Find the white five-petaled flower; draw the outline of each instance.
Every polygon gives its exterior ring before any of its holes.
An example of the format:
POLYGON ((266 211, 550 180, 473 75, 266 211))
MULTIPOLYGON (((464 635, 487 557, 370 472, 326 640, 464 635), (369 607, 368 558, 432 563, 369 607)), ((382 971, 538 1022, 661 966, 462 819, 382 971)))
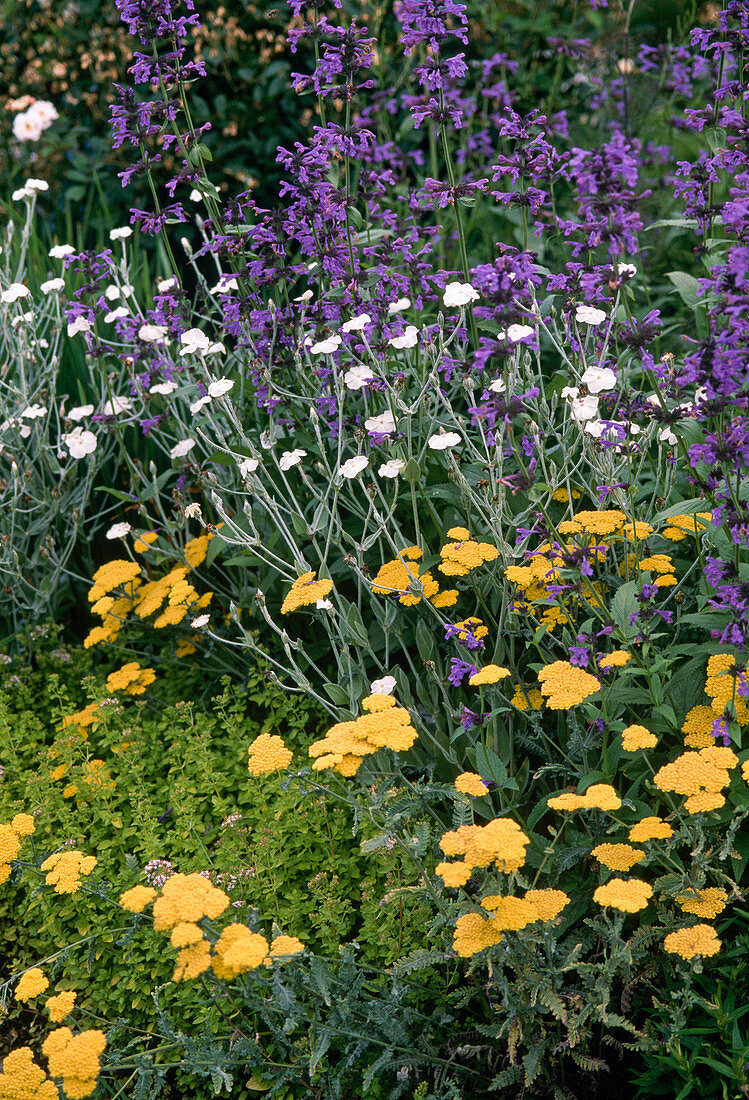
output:
POLYGON ((597 394, 601 392, 612 390, 616 387, 616 376, 613 370, 609 368, 601 368, 594 366, 588 366, 582 376, 581 381, 588 389, 591 394, 597 394))
POLYGON ((190 404, 190 413, 195 414, 201 410, 205 406, 211 403, 212 398, 208 395, 203 395, 194 402, 190 404))
POLYGON ((185 456, 189 451, 193 449, 196 444, 196 440, 190 437, 178 442, 170 451, 170 457, 173 459, 185 456))
POLYGON ((39 404, 33 404, 35 405, 30 405, 20 412, 20 417, 26 419, 35 419, 43 417, 46 413, 48 409, 44 406, 39 404))
POLYGON ((206 355, 212 355, 221 353, 225 353, 226 349, 224 344, 220 341, 210 343, 204 354, 206 355))
POLYGON ((30 292, 26 286, 18 282, 14 282, 5 290, 0 293, 0 300, 4 303, 11 303, 19 299, 29 296, 30 292))
POLYGON ((403 297, 388 305, 388 314, 396 314, 405 311, 411 307, 411 300, 407 297, 403 297))
POLYGON ((63 278, 58 277, 46 281, 41 284, 40 289, 43 294, 49 294, 61 290, 65 287, 65 282, 63 278))
POLYGON ((511 344, 533 335, 535 331, 533 327, 527 325, 515 324, 511 324, 506 331, 498 333, 498 338, 506 338, 511 344))
POLYGON ((70 244, 64 244, 60 245, 55 245, 49 250, 48 255, 50 258, 61 259, 67 256, 74 254, 76 250, 70 244))
POLYGON ((129 311, 127 307, 123 306, 119 306, 107 313, 104 318, 105 323, 110 323, 116 320, 129 316, 129 311))
POLYGON ((82 332, 90 332, 93 327, 92 322, 82 315, 67 323, 67 335, 70 337, 74 336, 82 332))
POLYGON ((396 423, 393 414, 391 410, 387 410, 381 414, 369 418, 365 421, 364 425, 367 431, 379 434, 390 434, 396 430, 396 423))
POLYGON ((250 474, 255 472, 259 466, 259 459, 253 458, 246 458, 237 465, 241 476, 245 478, 250 474))
POLYGON ((94 410, 94 404, 86 404, 88 405, 74 407, 70 411, 66 413, 64 418, 76 422, 92 414, 94 410))
POLYGON ((389 345, 398 350, 412 348, 418 344, 418 335, 419 331, 417 327, 410 324, 402 335, 388 339, 389 345))
POLYGON ((617 271, 618 275, 633 278, 637 273, 637 269, 635 265, 626 263, 617 265, 617 271))
POLYGON ((370 694, 392 694, 397 685, 395 677, 387 675, 379 679, 372 681, 370 685, 370 694))
POLYGON ((439 433, 433 435, 428 438, 427 443, 428 447, 433 450, 443 450, 451 448, 461 443, 462 437, 457 432, 449 432, 441 434, 439 433))
POLYGON ((127 522, 119 522, 111 526, 106 533, 106 538, 110 540, 125 537, 132 530, 131 525, 127 522))
POLYGON ((140 326, 138 333, 138 338, 147 343, 163 342, 166 338, 168 334, 168 326, 146 323, 140 326))
POLYGON ((295 450, 283 452, 279 460, 279 468, 284 472, 301 462, 302 458, 306 457, 307 453, 304 449, 293 449, 295 450))
POLYGON ((405 469, 406 463, 400 459, 396 458, 392 458, 380 466, 378 470, 379 476, 387 478, 396 478, 405 469))
POLYGON ((338 470, 339 475, 347 479, 353 479, 369 466, 369 459, 364 455, 359 455, 349 459, 342 463, 338 470))
POLYGON ((586 324, 592 326, 597 326, 606 320, 607 315, 604 311, 592 306, 582 305, 577 305, 575 313, 575 318, 576 322, 586 324))
POLYGON ((186 506, 184 510, 184 514, 186 518, 200 518, 202 514, 201 504, 195 502, 186 506))
POLYGON ((347 388, 351 390, 359 390, 368 384, 375 376, 369 367, 364 364, 356 364, 348 370, 344 376, 344 382, 347 388))
POLYGON ((179 354, 183 356, 188 354, 205 353, 210 345, 210 340, 200 329, 192 328, 181 334, 180 339, 182 346, 179 354))
POLYGON ((672 446, 677 444, 678 438, 674 432, 667 426, 662 428, 658 432, 658 438, 659 442, 672 446))
POLYGON ((586 422, 583 430, 585 434, 589 435, 594 438, 599 439, 604 432, 607 431, 607 425, 602 420, 596 419, 591 419, 586 422))
POLYGON ((114 228, 110 231, 109 236, 111 241, 130 238, 133 232, 132 228, 128 226, 114 228))
POLYGON ((313 354, 332 354, 341 345, 342 341, 340 335, 335 334, 323 340, 312 344, 309 351, 313 354))
POLYGON ((327 598, 323 598, 316 601, 316 608, 320 610, 324 610, 328 611, 333 610, 333 605, 331 601, 327 598))
POLYGON ((163 382, 154 384, 150 387, 149 391, 151 394, 168 395, 178 388, 175 381, 165 381, 163 382))
POLYGON ((203 627, 207 625, 210 619, 210 615, 206 614, 194 618, 191 622, 191 627, 198 629, 203 627))
POLYGON ((239 285, 237 279, 233 277, 224 275, 221 278, 215 286, 211 288, 210 293, 215 294, 228 294, 239 289, 239 285))
POLYGON ((477 300, 480 296, 474 287, 469 283, 462 283, 457 281, 446 284, 443 294, 443 302, 446 307, 461 307, 477 300))
POLYGON ((176 287, 178 283, 176 276, 170 276, 170 277, 158 280, 156 284, 157 290, 160 293, 164 293, 176 287))
POLYGON ((116 301, 120 296, 120 288, 115 284, 109 284, 104 291, 104 297, 109 301, 116 301))
POLYGON ((11 196, 12 202, 18 202, 25 198, 32 198, 34 194, 33 190, 27 187, 23 187, 13 191, 11 196))
POLYGON ((367 324, 371 323, 371 318, 369 314, 363 313, 342 324, 341 331, 347 333, 362 331, 367 324))
POLYGON ((208 387, 208 395, 212 398, 220 397, 229 392, 234 387, 235 381, 223 378, 211 382, 208 387))
POLYGON ((117 396, 106 401, 102 410, 104 415, 109 416, 117 415, 120 413, 129 411, 132 407, 132 400, 126 397, 117 396))
POLYGON ((497 378, 488 384, 488 389, 493 392, 500 393, 504 392, 505 387, 505 383, 503 378, 497 378))
POLYGON ((597 416, 598 410, 598 398, 594 395, 589 395, 582 397, 577 395, 572 397, 571 402, 571 411, 573 419, 579 422, 583 422, 591 419, 597 416))
POLYGON ((69 451, 71 456, 75 459, 80 459, 94 452, 97 446, 97 438, 95 434, 80 427, 76 427, 71 433, 64 434, 62 438, 69 451))

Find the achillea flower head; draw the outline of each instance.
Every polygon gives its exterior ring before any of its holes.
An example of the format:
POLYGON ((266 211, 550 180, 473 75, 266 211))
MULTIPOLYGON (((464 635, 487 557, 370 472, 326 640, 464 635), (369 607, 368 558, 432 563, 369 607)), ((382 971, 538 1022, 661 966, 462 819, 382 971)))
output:
POLYGON ((673 835, 674 831, 672 827, 660 817, 656 816, 650 816, 642 819, 631 827, 628 834, 629 840, 636 843, 641 843, 651 839, 665 839, 673 835))
POLYGON ((333 582, 329 579, 316 580, 316 571, 304 573, 294 581, 281 606, 281 614, 288 614, 302 607, 316 604, 318 600, 325 599, 333 589, 333 582))
POLYGON ((581 809, 597 809, 606 811, 615 810, 621 808, 622 802, 612 786, 605 784, 593 784, 581 795, 573 793, 565 793, 548 799, 547 804, 549 808, 570 811, 581 809))
POLYGON ((667 952, 679 955, 683 959, 688 960, 697 956, 711 956, 716 954, 720 951, 721 943, 717 936, 714 927, 707 924, 701 923, 671 933, 665 937, 664 948, 667 952))
POLYGON ((61 1023, 70 1013, 73 1009, 77 996, 76 991, 65 991, 56 995, 50 996, 45 1003, 45 1007, 50 1019, 54 1023, 61 1023))
POLYGON ((20 1047, 10 1052, 3 1061, 0 1076, 0 1096, 6 1097, 10 1100, 59 1100, 59 1092, 53 1081, 48 1079, 44 1070, 35 1063, 31 1047, 20 1047))
POLYGON ((441 572, 448 576, 464 576, 484 564, 495 560, 499 554, 498 548, 489 543, 479 542, 470 536, 466 528, 457 527, 448 531, 448 538, 452 540, 441 547, 441 561, 438 567, 441 572))
POLYGON ((635 848, 628 844, 622 843, 601 843, 590 852, 599 862, 609 869, 617 871, 628 871, 637 863, 644 859, 646 854, 643 850, 635 848))
POLYGON ((464 772, 457 776, 454 782, 455 789, 460 792, 476 797, 484 796, 488 790, 487 785, 483 780, 480 775, 470 772, 464 772))
POLYGON ((176 873, 168 878, 153 906, 154 928, 158 931, 170 931, 180 923, 194 923, 205 917, 215 919, 223 913, 230 903, 228 895, 223 891, 215 887, 203 876, 197 873, 188 874, 176 873))
POLYGON ((292 760, 293 752, 287 748, 280 736, 263 733, 256 738, 250 745, 248 750, 249 756, 248 769, 251 775, 262 775, 286 768, 292 760))
POLYGON ((615 650, 599 658, 598 665, 601 670, 624 667, 628 663, 631 658, 630 654, 623 650, 615 650))
POLYGON ((116 671, 108 675, 106 683, 109 691, 123 691, 131 695, 137 695, 144 694, 148 686, 155 681, 156 675, 154 670, 149 668, 142 668, 138 662, 129 662, 116 671))
POLYGON ((302 953, 306 947, 298 938, 285 935, 280 935, 272 939, 268 956, 269 960, 274 961, 280 959, 285 959, 302 953))
POLYGON ((719 888, 709 887, 701 889, 694 889, 676 896, 675 901, 684 912, 711 920, 720 914, 726 906, 728 895, 726 891, 719 888))
POLYGON ((314 758, 313 770, 332 768, 341 775, 350 776, 356 774, 364 757, 386 747, 394 751, 404 751, 410 748, 417 739, 417 733, 411 722, 409 711, 397 705, 393 696, 382 693, 375 693, 362 700, 363 713, 359 718, 333 725, 327 732, 325 737, 313 743, 308 750, 310 757, 314 758))
POLYGON ((31 1000, 46 990, 49 985, 49 981, 40 968, 31 968, 24 973, 19 980, 16 986, 15 995, 16 1000, 21 1003, 31 1000))
POLYGON ((656 747, 658 740, 656 736, 649 731, 646 727, 638 725, 631 725, 622 730, 622 746, 624 750, 632 752, 641 749, 656 747))
POLYGON ((496 818, 484 826, 474 825, 461 826, 456 830, 446 832, 440 840, 440 847, 447 856, 463 856, 465 864, 468 868, 494 866, 500 871, 507 873, 518 871, 525 863, 526 849, 530 841, 517 823, 509 818, 496 818))
POLYGON ((100 1067, 100 1057, 106 1046, 106 1039, 103 1031, 91 1030, 82 1032, 74 1036, 69 1028, 64 1027, 52 1031, 45 1040, 41 1048, 47 1058, 50 1076, 63 1079, 63 1092, 73 1100, 91 1095, 95 1090, 100 1067))
POLYGON ((493 664, 489 664, 480 669, 477 673, 473 674, 468 680, 469 686, 475 687, 493 684, 511 675, 508 669, 493 664))
POLYGON ((460 957, 470 957, 485 949, 498 943, 502 940, 503 934, 496 919, 492 917, 484 918, 480 913, 467 913, 457 918, 453 944, 453 948, 460 957))
POLYGON ((653 892, 652 887, 647 883, 638 879, 628 879, 612 878, 604 885, 599 887, 594 891, 593 898, 597 903, 603 906, 609 906, 628 913, 640 911, 646 907, 653 892))
POLYGON ((232 979, 262 965, 269 953, 268 941, 263 936, 252 932, 244 925, 235 923, 227 926, 216 943, 211 964, 216 976, 222 979, 232 979))
POLYGON ((56 893, 65 894, 73 894, 77 892, 81 885, 82 878, 92 872, 97 863, 96 856, 86 856, 80 851, 73 849, 55 853, 47 858, 41 865, 41 870, 47 872, 45 881, 49 885, 53 885, 56 893))
POLYGON ((682 731, 685 735, 684 742, 688 747, 696 749, 707 748, 713 744, 712 727, 715 720, 715 711, 710 706, 697 705, 688 712, 682 727, 682 731))
POLYGON ((601 685, 599 680, 582 669, 573 666, 567 661, 556 661, 542 669, 538 675, 541 691, 551 709, 566 710, 581 703, 592 695, 600 691, 601 685))

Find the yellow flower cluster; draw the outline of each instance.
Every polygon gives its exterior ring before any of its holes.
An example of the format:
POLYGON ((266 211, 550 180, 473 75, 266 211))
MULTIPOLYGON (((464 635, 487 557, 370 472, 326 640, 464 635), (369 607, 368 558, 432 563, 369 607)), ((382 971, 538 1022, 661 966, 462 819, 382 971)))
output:
POLYGON ((147 668, 142 668, 138 662, 129 662, 108 676, 106 681, 108 690, 112 692, 123 691, 131 695, 137 695, 145 693, 146 687, 153 683, 156 677, 154 670, 147 668))
POLYGON ((49 985, 49 981, 40 968, 31 968, 24 973, 19 980, 16 987, 15 994, 16 1000, 21 1003, 31 1000, 46 990, 49 985))
POLYGON ((158 534, 154 531, 150 531, 143 533, 135 538, 133 545, 133 550, 137 553, 143 554, 158 540, 158 534))
POLYGON ((312 766, 315 771, 332 768, 343 776, 353 776, 358 770, 365 756, 372 754, 383 748, 388 748, 394 751, 405 751, 413 745, 418 736, 408 711, 397 705, 393 696, 385 694, 372 694, 362 700, 362 709, 365 713, 356 719, 335 724, 327 732, 326 736, 309 746, 309 755, 314 761, 312 766))
POLYGON ((329 579, 315 580, 317 572, 313 571, 303 574, 294 581, 281 606, 281 614, 288 614, 302 607, 316 604, 318 600, 326 598, 333 589, 333 582, 329 579))
POLYGON ((232 979, 263 965, 268 955, 269 947, 267 940, 261 935, 251 932, 245 925, 234 923, 225 928, 215 945, 215 954, 212 960, 212 965, 215 975, 221 979, 232 979))
POLYGON ((10 1052, 4 1059, 0 1076, 0 1097, 4 1100, 60 1100, 57 1086, 48 1078, 44 1070, 36 1064, 31 1047, 22 1047, 10 1052))
POLYGON ((140 913, 156 898, 157 892, 154 888, 141 885, 136 885, 122 894, 119 900, 119 904, 125 909, 131 912, 140 913))
POLYGON ((95 728, 101 722, 100 707, 99 703, 94 702, 89 704, 81 710, 71 715, 64 716, 62 720, 62 729, 74 726, 81 732, 85 732, 90 727, 95 728))
POLYGON ((449 857, 464 856, 462 860, 458 859, 451 863, 443 862, 436 866, 435 871, 447 885, 455 887, 467 883, 473 869, 494 866, 500 871, 507 873, 518 871, 524 865, 526 849, 530 841, 517 823, 508 817, 491 820, 486 826, 464 825, 455 830, 446 832, 440 839, 440 848, 449 857))
POLYGON ((618 810, 622 804, 613 787, 607 784, 593 784, 581 795, 573 793, 565 793, 549 798, 547 804, 549 808, 568 811, 574 811, 580 809, 597 809, 605 811, 618 810))
POLYGON ((528 709, 539 710, 543 707, 543 696, 538 688, 525 685, 517 685, 514 690, 514 694, 510 702, 520 711, 527 711, 528 709))
POLYGON ((652 897, 653 891, 651 885, 639 879, 628 879, 612 878, 604 885, 600 886, 594 891, 593 898, 597 903, 603 906, 609 906, 628 913, 639 911, 647 906, 649 898, 652 897))
POLYGON ((489 543, 479 542, 472 537, 467 529, 460 527, 455 527, 447 531, 447 536, 451 541, 445 544, 441 549, 441 561, 437 568, 446 576, 464 576, 484 564, 495 560, 499 554, 497 547, 489 543))
POLYGON ((712 709, 717 715, 721 715, 729 703, 733 702, 736 709, 737 720, 741 726, 749 724, 749 709, 745 700, 739 693, 739 682, 735 658, 730 653, 712 655, 709 659, 707 665, 707 677, 705 687, 705 693, 712 699, 712 709))
POLYGON ((439 608, 451 607, 457 602, 458 590, 445 590, 439 593, 439 585, 430 572, 421 573, 417 563, 423 555, 418 546, 405 547, 399 553, 399 557, 383 564, 372 581, 372 593, 393 596, 404 606, 414 606, 421 602, 422 596, 409 589, 416 580, 422 585, 423 598, 439 608))
POLYGON ((460 792, 475 797, 486 795, 488 787, 477 773, 465 772, 457 776, 454 782, 455 789, 460 792))
POLYGON ((462 957, 469 957, 501 941, 505 931, 518 931, 533 923, 553 920, 569 902, 569 897, 561 891, 551 889, 547 890, 528 890, 524 897, 502 896, 487 896, 481 902, 482 907, 490 911, 491 915, 488 919, 477 913, 470 913, 460 916, 456 923, 453 945, 455 952, 462 957))
POLYGON ((519 612, 533 614, 550 629, 568 620, 567 613, 557 606, 547 586, 558 579, 558 570, 564 563, 562 558, 553 554, 548 543, 543 543, 530 557, 526 565, 509 566, 505 571, 506 578, 520 591, 521 595, 515 602, 514 609, 519 612))
POLYGON ((46 859, 41 865, 41 870, 47 872, 45 881, 49 885, 53 885, 56 893, 63 894, 75 894, 81 886, 82 877, 91 873, 98 862, 95 856, 86 856, 80 851, 74 849, 56 853, 46 859))
POLYGON ((33 834, 35 827, 34 818, 29 814, 21 813, 14 816, 10 823, 0 823, 0 884, 4 883, 10 875, 12 861, 16 859, 21 849, 22 837, 33 834))
POLYGON ((491 664, 485 666, 469 678, 468 684, 474 687, 494 684, 511 675, 510 671, 503 667, 491 664))
POLYGON ((697 749, 706 748, 715 743, 712 734, 712 728, 717 716, 711 706, 699 705, 694 707, 687 713, 681 730, 685 733, 684 743, 689 747, 697 749))
POLYGON ((714 928, 710 925, 701 923, 671 933, 664 938, 664 950, 677 955, 686 960, 699 956, 711 956, 717 954, 720 950, 721 945, 714 928))
POLYGON ((478 639, 485 638, 488 634, 488 629, 478 617, 470 617, 453 625, 457 632, 454 636, 459 642, 463 642, 470 635, 478 639))
POLYGON ((600 690, 601 685, 597 678, 581 669, 561 660, 544 667, 538 674, 538 679, 541 685, 541 692, 551 709, 566 710, 581 703, 600 690))
POLYGON ((728 748, 711 746, 700 750, 683 753, 673 762, 660 768, 654 777, 654 783, 661 790, 687 795, 684 806, 688 813, 706 812, 723 807, 726 798, 719 792, 730 784, 730 770, 738 765, 738 757, 728 748))
POLYGON ((646 727, 639 725, 631 725, 622 730, 622 746, 625 751, 633 752, 641 749, 652 748, 657 745, 657 737, 649 731, 646 727))
POLYGON ((713 919, 721 913, 725 907, 728 896, 727 892, 719 888, 694 889, 687 893, 683 893, 676 896, 675 900, 682 910, 690 914, 708 919, 713 919))
POLYGON ((249 746, 249 756, 248 769, 251 775, 262 775, 286 768, 289 764, 293 756, 293 752, 287 748, 280 736, 263 733, 256 738, 249 746))
POLYGON ((712 513, 708 512, 701 512, 693 514, 680 514, 668 518, 668 526, 660 533, 666 538, 672 541, 681 541, 689 535, 697 536, 703 532, 711 521, 712 513))
POLYGON ((617 649, 604 656, 600 657, 598 664, 599 669, 604 670, 623 667, 630 661, 631 655, 626 651, 617 649))
POLYGON ((73 991, 64 991, 56 995, 49 997, 46 1002, 45 1007, 50 1019, 54 1023, 60 1023, 71 1013, 78 995, 73 991))
POLYGON ((646 853, 642 850, 625 843, 601 843, 590 852, 599 862, 609 869, 617 871, 629 871, 637 863, 644 859, 646 853))
POLYGON ((627 517, 619 510, 602 510, 600 511, 581 511, 572 518, 559 524, 558 528, 559 534, 585 534, 600 537, 605 537, 621 532, 627 523, 627 517))
POLYGON ((672 827, 660 817, 656 816, 650 816, 642 819, 636 823, 629 829, 628 836, 630 840, 636 843, 641 843, 651 839, 665 839, 673 835, 674 831, 672 827))
POLYGON ((298 938, 284 935, 279 935, 272 939, 268 960, 266 962, 274 961, 278 959, 285 959, 294 956, 303 952, 306 946, 298 938))
POLYGON ((63 1027, 52 1031, 45 1040, 42 1046, 42 1051, 47 1057, 50 1076, 63 1079, 63 1092, 72 1100, 89 1096, 95 1091, 100 1067, 100 1057, 107 1045, 104 1033, 98 1030, 90 1030, 74 1035, 69 1028, 63 1027))

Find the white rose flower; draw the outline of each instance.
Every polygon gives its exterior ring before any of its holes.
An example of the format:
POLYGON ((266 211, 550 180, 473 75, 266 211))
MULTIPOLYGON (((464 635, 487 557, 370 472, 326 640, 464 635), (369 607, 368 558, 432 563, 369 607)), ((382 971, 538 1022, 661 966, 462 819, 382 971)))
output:
POLYGON ((119 306, 105 315, 104 319, 105 323, 110 323, 116 320, 129 316, 129 311, 127 307, 123 306, 119 306))
POLYGON ((83 316, 79 316, 73 321, 67 323, 67 335, 70 337, 74 336, 82 332, 90 332, 93 327, 93 323, 83 316))
POLYGON ((344 462, 338 469, 338 474, 347 479, 352 479, 359 475, 369 464, 368 456, 359 455, 344 462))
POLYGON ((128 398, 119 396, 115 396, 112 400, 108 400, 103 407, 103 414, 107 416, 117 415, 123 412, 129 411, 132 407, 132 400, 128 398))
POLYGON ((396 314, 405 311, 411 307, 411 300, 407 297, 403 297, 388 305, 388 314, 396 314))
POLYGON ((382 464, 379 468, 378 472, 379 476, 387 478, 396 478, 405 468, 406 463, 397 458, 393 458, 382 464))
POLYGON ((462 438, 457 432, 448 432, 443 434, 435 434, 429 437, 427 441, 428 447, 433 450, 443 450, 451 448, 461 443, 462 438))
POLYGON ((74 254, 76 250, 69 244, 55 245, 49 250, 48 255, 50 258, 61 259, 67 256, 74 254))
POLYGON ((576 322, 586 324, 592 326, 597 326, 606 320, 607 314, 602 310, 591 306, 581 305, 576 306, 575 318, 576 322))
POLYGON ((168 395, 177 389, 177 384, 173 381, 163 381, 165 382, 157 383, 150 387, 149 391, 151 394, 168 395))
POLYGON ((341 331, 347 333, 362 331, 367 324, 371 323, 371 318, 369 314, 363 313, 342 324, 341 331))
POLYGON ((235 381, 223 378, 211 382, 208 387, 208 393, 211 398, 221 397, 227 393, 235 386, 235 381))
POLYGON ((417 345, 419 329, 415 326, 407 326, 405 332, 400 336, 392 338, 388 340, 389 345, 398 350, 412 348, 417 345))
POLYGON ((388 675, 380 679, 372 681, 370 685, 370 694, 392 694, 398 684, 394 676, 388 675))
POLYGON ((368 431, 380 434, 390 434, 396 430, 396 424, 393 414, 389 409, 382 413, 382 414, 368 418, 365 422, 365 427, 368 431))
POLYGON ((341 345, 342 339, 339 335, 335 334, 327 338, 311 345, 310 350, 311 354, 332 354, 341 345))
POLYGON ((443 302, 446 307, 461 307, 479 299, 479 294, 470 283, 453 282, 447 284, 443 293, 443 302))
POLYGON ((250 474, 255 472, 258 468, 260 464, 259 460, 255 458, 247 458, 238 464, 238 468, 241 476, 245 479, 250 474))
POLYGON ((65 419, 69 419, 76 422, 92 414, 94 410, 94 404, 87 404, 87 405, 75 407, 65 414, 65 419))
POLYGON ((587 386, 591 394, 597 394, 601 392, 612 390, 616 387, 616 374, 609 368, 601 368, 593 366, 588 366, 582 376, 581 382, 587 386))
POLYGON ((57 277, 43 282, 40 287, 41 292, 46 295, 64 289, 65 285, 64 279, 57 277))
POLYGON ((598 410, 598 398, 593 395, 588 395, 584 397, 576 396, 572 398, 571 405, 571 410, 573 418, 580 423, 591 419, 597 416, 598 410))
POLYGON ((188 438, 178 442, 170 451, 170 458, 175 459, 184 456, 192 450, 196 444, 195 438, 188 438))
POLYGON ((361 364, 357 364, 349 369, 344 376, 344 383, 349 390, 358 390, 364 387, 370 381, 376 377, 367 365, 361 364))
POLYGON ((295 450, 282 452, 279 462, 279 468, 284 472, 301 462, 302 458, 306 457, 307 453, 304 449, 293 449, 295 450))
POLYGON ((147 343, 163 342, 168 334, 168 328, 162 325, 146 323, 139 328, 138 336, 141 340, 147 343))
POLYGON ((70 433, 64 434, 62 438, 69 451, 71 456, 75 459, 80 459, 94 452, 97 446, 97 437, 91 432, 78 427, 70 433))
POLYGON ((29 296, 30 292, 27 287, 20 283, 14 282, 5 290, 0 295, 0 300, 4 303, 11 303, 19 299, 29 296))
POLYGON ((38 404, 28 406, 19 414, 21 418, 28 419, 35 419, 43 417, 47 413, 47 409, 45 406, 38 404))
POLYGON ((132 236, 133 232, 132 228, 128 226, 115 228, 110 231, 109 236, 111 241, 114 241, 122 239, 126 239, 132 236))
POLYGON ((132 530, 131 525, 127 522, 121 522, 113 525, 106 531, 106 538, 110 540, 125 537, 132 530))
POLYGON ((184 332, 180 337, 181 346, 180 355, 204 353, 210 345, 210 340, 200 329, 192 328, 184 332))

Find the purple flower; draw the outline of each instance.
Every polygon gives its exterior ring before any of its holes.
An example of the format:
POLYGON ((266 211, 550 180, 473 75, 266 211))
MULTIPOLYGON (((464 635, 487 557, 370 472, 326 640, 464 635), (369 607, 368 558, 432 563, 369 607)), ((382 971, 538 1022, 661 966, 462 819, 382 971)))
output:
POLYGON ((455 687, 460 687, 466 677, 470 677, 474 675, 478 672, 478 668, 474 665, 456 658, 451 658, 450 665, 450 671, 446 680, 455 687))

